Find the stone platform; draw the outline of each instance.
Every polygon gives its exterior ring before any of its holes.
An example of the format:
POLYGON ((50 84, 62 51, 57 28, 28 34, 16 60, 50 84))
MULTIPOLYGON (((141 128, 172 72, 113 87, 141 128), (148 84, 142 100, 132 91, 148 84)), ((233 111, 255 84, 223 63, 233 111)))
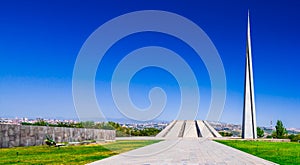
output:
POLYGON ((172 165, 181 164, 216 165, 269 165, 276 164, 271 162, 246 153, 238 150, 213 141, 206 138, 180 138, 178 139, 169 139, 147 146, 105 159, 91 163, 91 165, 112 165, 116 164, 131 165, 172 165))

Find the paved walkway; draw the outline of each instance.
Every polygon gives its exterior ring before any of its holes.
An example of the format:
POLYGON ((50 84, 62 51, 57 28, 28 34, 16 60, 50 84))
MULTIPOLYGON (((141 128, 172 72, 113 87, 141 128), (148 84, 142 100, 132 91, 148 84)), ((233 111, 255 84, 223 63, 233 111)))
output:
POLYGON ((202 138, 182 138, 175 140, 167 140, 147 146, 105 159, 91 163, 93 165, 113 165, 117 164, 144 165, 164 165, 183 164, 216 165, 236 165, 251 164, 255 165, 272 164, 276 164, 265 160, 243 152, 238 150, 213 141, 202 138))

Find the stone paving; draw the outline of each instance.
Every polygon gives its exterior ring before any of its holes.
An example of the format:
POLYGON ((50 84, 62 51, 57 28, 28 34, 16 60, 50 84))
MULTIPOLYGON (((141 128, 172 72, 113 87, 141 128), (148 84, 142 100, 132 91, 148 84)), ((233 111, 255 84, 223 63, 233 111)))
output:
POLYGON ((189 164, 208 165, 241 165, 246 164, 261 165, 276 164, 238 150, 213 141, 208 139, 202 138, 181 138, 179 139, 169 139, 147 146, 105 159, 91 163, 91 165, 113 165, 117 164, 152 165, 166 165, 181 164, 185 165, 189 164))

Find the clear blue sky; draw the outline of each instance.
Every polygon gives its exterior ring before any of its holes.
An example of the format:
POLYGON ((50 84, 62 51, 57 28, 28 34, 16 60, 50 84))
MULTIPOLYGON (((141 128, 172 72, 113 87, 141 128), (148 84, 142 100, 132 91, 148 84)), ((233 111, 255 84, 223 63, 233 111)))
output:
MULTIPOLYGON (((241 0, 182 1, 167 0, 163 1, 119 0, 100 1, 58 0, 44 1, 32 0, 0 0, 0 117, 37 117, 54 118, 58 117, 71 118, 77 118, 72 98, 72 76, 75 60, 82 45, 92 32, 107 21, 113 18, 126 13, 139 10, 163 10, 173 12, 190 19, 204 30, 216 46, 225 67, 227 86, 227 97, 221 121, 241 124, 243 104, 243 90, 246 38, 247 10, 250 9, 251 18, 253 65, 257 115, 257 125, 262 126, 269 126, 270 121, 280 119, 288 127, 300 127, 298 119, 300 115, 300 70, 299 66, 300 58, 300 0, 267 0, 263 2, 259 0, 245 1, 241 0)), ((206 69, 201 60, 179 40, 163 34, 148 32, 129 36, 117 43, 105 56, 99 67, 105 68, 105 72, 98 72, 96 79, 97 98, 106 98, 98 100, 106 110, 105 115, 110 118, 118 118, 122 117, 116 110, 109 93, 111 74, 118 61, 130 51, 146 45, 158 45, 177 51, 192 67, 198 80, 200 90, 201 102, 198 118, 204 118, 209 105, 210 95, 210 82, 206 69)), ((150 68, 139 71, 132 81, 131 89, 132 99, 137 106, 146 107, 149 103, 147 98, 148 90, 155 86, 160 86, 165 89, 169 100, 166 110, 160 119, 169 120, 175 117, 172 109, 179 105, 180 96, 178 85, 173 77, 163 70, 155 68, 150 68)))

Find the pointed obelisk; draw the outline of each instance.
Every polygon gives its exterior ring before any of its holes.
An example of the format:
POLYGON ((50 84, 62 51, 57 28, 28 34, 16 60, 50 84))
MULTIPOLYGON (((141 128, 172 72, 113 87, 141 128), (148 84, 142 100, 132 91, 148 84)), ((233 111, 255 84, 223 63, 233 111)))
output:
POLYGON ((248 16, 247 35, 246 58, 245 74, 244 91, 244 104, 243 115, 242 134, 242 138, 247 139, 256 139, 257 137, 256 122, 256 113, 255 106, 254 93, 253 80, 252 59, 251 47, 250 28, 250 19, 249 10, 248 12, 248 16))

